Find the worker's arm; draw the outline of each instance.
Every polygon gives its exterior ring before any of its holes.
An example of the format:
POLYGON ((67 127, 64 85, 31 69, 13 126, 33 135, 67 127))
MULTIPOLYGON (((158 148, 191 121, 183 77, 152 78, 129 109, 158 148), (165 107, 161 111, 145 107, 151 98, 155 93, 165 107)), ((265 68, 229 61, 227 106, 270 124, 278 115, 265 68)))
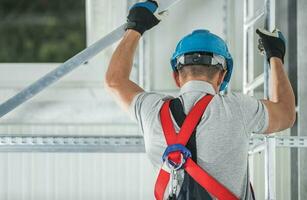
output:
POLYGON ((296 116, 295 107, 295 100, 294 93, 287 75, 286 74, 281 59, 274 57, 270 58, 271 68, 271 95, 270 100, 262 100, 268 110, 269 118, 269 125, 265 133, 271 133, 276 132, 292 127, 295 121, 296 116))
POLYGON ((154 15, 154 13, 157 9, 158 5, 153 1, 147 1, 142 3, 137 3, 130 9, 129 14, 127 18, 127 30, 123 38, 116 49, 112 56, 109 66, 106 73, 105 80, 105 85, 108 91, 109 91, 114 95, 117 102, 127 111, 132 101, 135 96, 143 91, 143 89, 129 79, 132 68, 134 55, 139 41, 141 36, 145 31, 150 29, 159 23, 159 21, 154 15))
POLYGON ((285 43, 281 32, 277 31, 270 33, 264 31, 256 30, 262 40, 262 44, 267 56, 270 63, 271 71, 271 95, 269 100, 262 100, 266 107, 268 111, 269 119, 269 124, 266 133, 271 133, 281 131, 288 128, 292 127, 295 121, 296 116, 295 105, 295 98, 294 93, 287 75, 284 69, 283 63, 283 59, 285 54, 285 43))
POLYGON ((126 110, 127 110, 134 97, 139 93, 143 91, 139 86, 129 79, 130 74, 132 69, 134 54, 141 36, 139 33, 133 30, 127 30, 123 38, 113 54, 108 68, 106 73, 105 80, 105 85, 106 89, 112 93, 115 97, 116 101, 126 110))

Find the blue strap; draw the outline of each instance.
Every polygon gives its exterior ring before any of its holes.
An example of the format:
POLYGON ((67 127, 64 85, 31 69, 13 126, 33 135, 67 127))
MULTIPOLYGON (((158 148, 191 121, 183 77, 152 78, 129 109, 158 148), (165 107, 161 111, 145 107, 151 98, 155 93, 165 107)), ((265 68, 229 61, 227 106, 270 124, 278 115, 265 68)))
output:
POLYGON ((184 146, 181 144, 175 144, 168 146, 163 154, 162 158, 163 162, 164 162, 170 153, 179 151, 184 156, 182 157, 186 160, 191 157, 192 157, 192 155, 189 149, 188 149, 184 146))
POLYGON ((145 1, 147 2, 142 2, 134 4, 131 8, 130 10, 136 7, 142 7, 147 9, 151 12, 154 13, 157 9, 158 7, 156 3, 151 1, 145 1))

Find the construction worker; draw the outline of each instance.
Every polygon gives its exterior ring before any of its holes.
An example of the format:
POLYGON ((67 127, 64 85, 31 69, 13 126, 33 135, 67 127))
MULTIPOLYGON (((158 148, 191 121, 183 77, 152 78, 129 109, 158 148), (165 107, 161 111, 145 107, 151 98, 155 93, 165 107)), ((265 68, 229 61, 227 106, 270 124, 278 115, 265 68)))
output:
POLYGON ((233 61, 224 40, 206 30, 197 30, 186 36, 179 42, 171 59, 171 65, 175 82, 181 90, 176 98, 153 92, 146 92, 129 78, 136 48, 143 33, 159 23, 159 19, 154 14, 159 6, 153 1, 147 1, 133 5, 129 12, 127 29, 125 34, 112 56, 105 78, 105 86, 114 96, 117 101, 138 123, 144 136, 146 151, 155 168, 160 169, 155 186, 155 198, 159 200, 166 199, 254 199, 249 180, 248 163, 248 150, 251 133, 258 134, 264 133, 268 134, 286 129, 292 126, 295 120, 295 97, 291 86, 283 67, 285 52, 285 44, 284 39, 280 31, 268 32, 264 30, 256 30, 260 37, 260 47, 265 53, 271 68, 271 100, 258 100, 242 94, 230 93, 221 96, 220 92, 225 90, 230 80, 233 66, 233 61))

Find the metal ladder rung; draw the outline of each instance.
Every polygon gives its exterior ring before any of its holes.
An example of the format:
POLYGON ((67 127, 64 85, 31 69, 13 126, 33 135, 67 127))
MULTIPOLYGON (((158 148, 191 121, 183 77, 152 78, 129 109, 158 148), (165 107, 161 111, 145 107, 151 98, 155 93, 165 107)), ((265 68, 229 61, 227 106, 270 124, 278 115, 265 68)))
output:
POLYGON ((255 89, 261 85, 264 84, 264 73, 263 73, 257 77, 251 82, 246 85, 244 91, 247 92, 255 89))
POLYGON ((247 29, 254 25, 258 20, 265 16, 265 12, 264 9, 262 9, 257 11, 256 10, 256 14, 254 16, 249 18, 244 21, 244 28, 247 29))

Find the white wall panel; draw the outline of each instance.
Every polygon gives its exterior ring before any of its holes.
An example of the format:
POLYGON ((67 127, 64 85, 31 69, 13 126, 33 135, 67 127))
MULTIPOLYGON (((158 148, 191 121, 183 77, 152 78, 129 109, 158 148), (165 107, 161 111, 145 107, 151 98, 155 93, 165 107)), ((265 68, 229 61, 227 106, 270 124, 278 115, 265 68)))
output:
MULTIPOLYGON (((88 124, 111 123, 132 123, 128 115, 121 110, 119 106, 117 106, 111 95, 104 90, 102 83, 100 88, 69 88, 71 87, 61 88, 49 89, 35 98, 19 107, 1 119, 1 123, 28 124, 88 124)), ((3 93, 12 95, 17 92, 16 90, 6 89, 2 89, 3 93)))
POLYGON ((155 174, 148 159, 145 154, 98 154, 94 153, 88 154, 71 154, 63 153, 59 154, 51 153, 46 153, 42 154, 38 153, 0 153, 0 200, 83 200, 87 199, 96 200, 118 200, 127 199, 136 200, 153 199, 153 186, 155 179, 155 174))
POLYGON ((225 0, 219 0, 212 1, 206 0, 190 0, 188 1, 181 1, 170 9, 168 17, 166 18, 156 27, 149 33, 150 43, 150 62, 152 86, 154 90, 166 90, 175 88, 172 77, 172 72, 170 64, 170 59, 172 54, 175 49, 176 45, 182 37, 196 29, 207 29, 225 39, 224 30, 226 26, 225 20, 226 14, 224 6, 225 0))

